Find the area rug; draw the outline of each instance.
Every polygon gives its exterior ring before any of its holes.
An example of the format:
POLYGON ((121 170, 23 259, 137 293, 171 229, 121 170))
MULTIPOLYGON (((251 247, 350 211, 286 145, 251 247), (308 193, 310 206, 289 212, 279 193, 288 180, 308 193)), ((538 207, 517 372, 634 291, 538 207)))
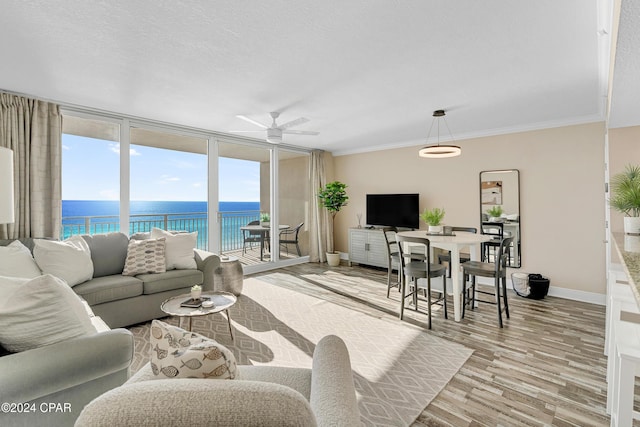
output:
MULTIPOLYGON (((471 354, 472 350, 434 336, 425 330, 383 313, 375 317, 364 313, 368 310, 357 310, 310 296, 255 278, 247 278, 244 283, 243 293, 230 311, 235 340, 231 341, 226 320, 221 314, 193 318, 192 330, 215 339, 232 350, 239 364, 311 367, 314 346, 324 335, 333 334, 343 338, 349 350, 363 425, 378 426, 406 426, 412 423, 462 366, 471 354)), ((130 328, 135 337, 135 355, 132 370, 136 371, 148 361, 150 352, 149 337, 149 323, 130 328)), ((178 325, 178 318, 165 318, 168 323, 178 325)))

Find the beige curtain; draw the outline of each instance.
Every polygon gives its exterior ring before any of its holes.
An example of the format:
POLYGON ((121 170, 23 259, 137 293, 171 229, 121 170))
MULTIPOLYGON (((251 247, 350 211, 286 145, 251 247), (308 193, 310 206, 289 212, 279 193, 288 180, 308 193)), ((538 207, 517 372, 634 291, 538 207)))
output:
POLYGON ((321 205, 317 196, 318 191, 326 185, 325 163, 326 159, 325 152, 320 150, 314 150, 311 154, 311 199, 310 222, 310 245, 309 258, 310 262, 326 262, 326 249, 333 246, 333 235, 331 218, 327 210, 321 205))
POLYGON ((0 238, 13 239, 20 237, 59 237, 61 220, 61 142, 62 122, 59 106, 51 103, 0 92, 0 146, 14 150, 14 198, 15 220, 13 224, 0 225, 0 238))

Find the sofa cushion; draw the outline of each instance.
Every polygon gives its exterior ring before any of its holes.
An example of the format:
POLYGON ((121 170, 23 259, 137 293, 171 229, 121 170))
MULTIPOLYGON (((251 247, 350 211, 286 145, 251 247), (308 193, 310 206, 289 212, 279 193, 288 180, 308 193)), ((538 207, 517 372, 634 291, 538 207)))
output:
POLYGON ((74 291, 88 302, 92 306, 98 304, 139 296, 143 293, 143 285, 142 281, 134 277, 118 275, 113 275, 96 278, 74 287, 74 291))
POLYGON ((63 242, 40 239, 36 239, 33 253, 35 261, 44 274, 51 274, 66 281, 69 286, 73 286, 91 279, 93 276, 93 265, 89 247, 85 240, 79 236, 73 236, 63 242))
POLYGON ((150 235, 152 239, 165 237, 166 241, 166 246, 165 257, 167 270, 178 269, 193 269, 197 268, 194 253, 197 242, 197 232, 187 233, 174 233, 157 228, 153 228, 150 235))
POLYGON ((199 334, 176 327, 157 320, 153 320, 150 329, 151 359, 151 369, 157 379, 178 378, 234 379, 236 375, 236 359, 231 351, 214 340, 199 334))
POLYGON ((143 293, 147 295, 166 291, 184 288, 189 288, 194 285, 202 285, 204 278, 202 271, 198 270, 172 270, 164 273, 154 274, 142 274, 135 276, 144 282, 143 293))
POLYGON ((166 242, 164 238, 159 239, 137 240, 131 239, 128 244, 126 261, 122 274, 129 276, 146 273, 161 273, 166 271, 165 254, 166 242))
POLYGON ((0 275, 12 277, 33 278, 40 276, 42 274, 33 257, 29 249, 23 244, 19 240, 15 240, 8 245, 0 247, 0 275))
POLYGON ((129 239, 124 233, 118 232, 113 233, 89 235, 82 235, 82 238, 86 241, 89 246, 94 269, 93 276, 94 278, 117 274, 122 274, 127 256, 127 251, 129 239))
POLYGON ((82 301, 64 281, 52 275, 46 274, 32 279, 0 277, 0 342, 9 351, 16 352, 28 350, 87 335, 95 334, 96 330, 93 326, 82 301))

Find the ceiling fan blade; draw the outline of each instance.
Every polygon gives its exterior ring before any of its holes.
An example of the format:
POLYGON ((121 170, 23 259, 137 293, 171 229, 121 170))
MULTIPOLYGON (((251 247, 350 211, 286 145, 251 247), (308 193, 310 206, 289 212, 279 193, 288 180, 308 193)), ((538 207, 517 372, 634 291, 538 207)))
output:
POLYGON ((264 130, 231 130, 228 132, 235 133, 264 133, 264 130))
POLYGON ((268 129, 269 127, 270 126, 265 125, 250 118, 243 115, 237 115, 236 117, 246 121, 260 127, 264 129, 268 129))
POLYGON ((309 121, 309 119, 304 117, 300 117, 300 118, 294 120, 278 126, 278 128, 283 129, 283 130, 288 128, 291 127, 305 123, 309 121))
POLYGON ((286 134, 308 135, 319 135, 319 132, 313 131, 309 131, 291 130, 284 130, 283 133, 286 134))

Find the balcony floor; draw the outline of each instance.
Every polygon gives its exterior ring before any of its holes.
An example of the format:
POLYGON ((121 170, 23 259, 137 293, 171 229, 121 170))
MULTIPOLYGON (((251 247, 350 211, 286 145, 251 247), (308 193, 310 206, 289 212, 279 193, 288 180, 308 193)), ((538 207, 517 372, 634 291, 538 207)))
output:
MULTIPOLYGON (((260 251, 259 246, 255 246, 252 248, 247 247, 244 254, 242 249, 238 249, 229 251, 223 251, 222 254, 239 258, 242 265, 258 265, 266 262, 270 262, 271 258, 270 252, 265 251, 262 262, 260 259, 260 251)), ((293 259, 298 258, 295 248, 290 248, 288 253, 284 248, 280 251, 280 260, 293 259)))

